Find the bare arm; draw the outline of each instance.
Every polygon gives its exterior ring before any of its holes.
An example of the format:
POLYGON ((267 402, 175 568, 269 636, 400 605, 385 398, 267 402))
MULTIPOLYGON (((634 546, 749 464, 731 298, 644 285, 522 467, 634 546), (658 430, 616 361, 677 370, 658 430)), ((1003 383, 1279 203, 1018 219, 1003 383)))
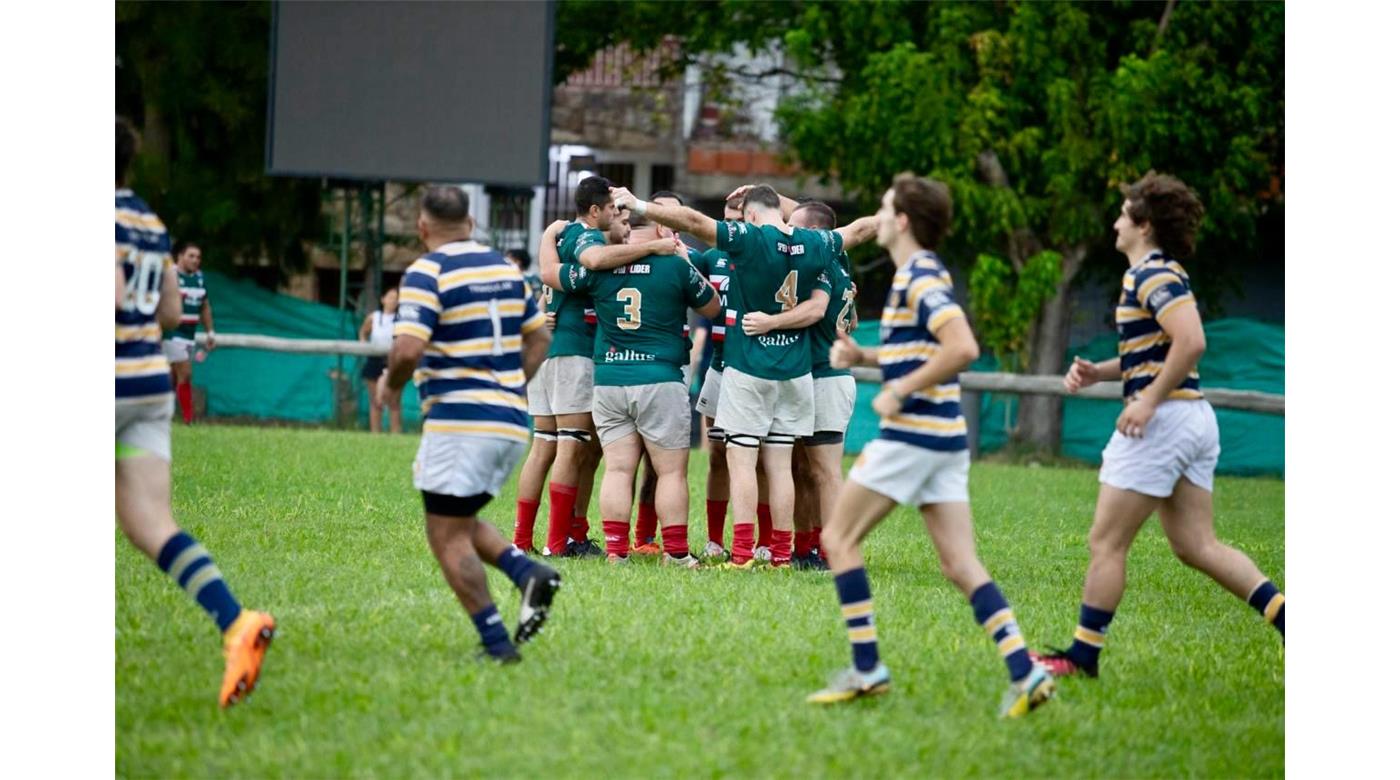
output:
POLYGON ((116 309, 121 311, 125 297, 125 290, 126 282, 122 264, 119 260, 116 264, 116 309))
POLYGON ((524 335, 521 356, 523 370, 527 379, 533 378, 538 368, 546 358, 552 338, 550 329, 546 327, 539 327, 524 335))
MULTIPOLYGON (((691 345, 689 362, 692 378, 696 375, 704 355, 705 344, 708 339, 709 333, 706 328, 698 327, 691 330, 691 345)), ((712 319, 719 311, 718 295, 715 295, 710 303, 697 312, 708 319, 712 319), (706 314, 712 308, 715 314, 706 314)))
POLYGON ((1198 311, 1194 305, 1175 305, 1159 319, 1159 323, 1171 340, 1162 368, 1157 377, 1141 391, 1142 397, 1157 405, 1166 399, 1169 393, 1180 385, 1194 368, 1205 351, 1206 342, 1198 311))
MULTIPOLYGON (((792 214, 801 204, 790 198, 778 193, 780 204, 780 210, 784 221, 789 220, 792 214)), ((744 196, 754 185, 749 184, 738 187, 725 198, 726 202, 744 196)))
POLYGON ((668 238, 641 243, 590 247, 578 256, 580 264, 592 271, 601 271, 615 269, 651 255, 663 255, 676 253, 676 241, 668 238))
POLYGON ((563 291, 559 278, 560 261, 557 253, 556 242, 558 233, 567 223, 561 220, 553 223, 543 232, 537 254, 540 266, 540 276, 543 283, 553 289, 563 291))
MULTIPOLYGON (((710 320, 716 319, 720 314, 722 309, 719 295, 715 294, 708 303, 696 311, 703 317, 710 320)), ((702 353, 704 346, 704 341, 699 341, 699 348, 702 353)))
POLYGON ((873 216, 866 216, 858 219, 847 225, 837 228, 834 232, 841 236, 843 244, 843 248, 848 249, 866 242, 874 238, 877 230, 877 219, 873 216))
POLYGON ((201 309, 201 319, 205 332, 206 349, 212 350, 215 344, 214 335, 214 330, 212 314, 212 306, 206 293, 201 309))
POLYGON ((372 315, 367 315, 363 322, 358 334, 358 341, 367 341, 371 332, 372 326, 372 315))
POLYGON ((399 335, 394 338, 387 362, 388 368, 386 379, 388 390, 392 393, 399 393, 412 376, 425 350, 427 342, 412 335, 399 335))
POLYGON ((643 213, 650 220, 678 231, 689 233, 712 247, 716 244, 715 221, 701 213, 688 207, 664 205, 644 202, 624 188, 614 188, 609 192, 618 202, 620 206, 626 206, 636 213, 643 213), (638 203, 645 204, 639 209, 638 203))
POLYGON ((821 320, 827 310, 831 296, 824 290, 813 290, 812 296, 795 307, 776 315, 770 315, 759 312, 752 312, 745 315, 742 324, 746 335, 759 335, 775 330, 784 330, 805 328, 821 320))
POLYGON ((182 306, 177 273, 173 265, 166 268, 163 273, 160 296, 156 316, 158 324, 165 330, 172 330, 179 325, 182 306))
POLYGON ((836 335, 837 339, 833 344, 829 354, 829 360, 833 368, 843 369, 856 366, 879 367, 878 348, 870 348, 862 347, 853 340, 849 335, 838 330, 836 335))

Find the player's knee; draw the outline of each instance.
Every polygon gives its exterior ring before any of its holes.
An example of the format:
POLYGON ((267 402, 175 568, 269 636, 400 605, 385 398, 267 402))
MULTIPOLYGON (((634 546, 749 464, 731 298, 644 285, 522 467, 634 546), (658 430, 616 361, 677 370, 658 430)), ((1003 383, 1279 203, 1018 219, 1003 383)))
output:
POLYGON ((1195 537, 1187 539, 1169 539, 1172 551, 1180 561, 1190 567, 1199 569, 1204 567, 1216 542, 1213 538, 1205 537, 1195 537))

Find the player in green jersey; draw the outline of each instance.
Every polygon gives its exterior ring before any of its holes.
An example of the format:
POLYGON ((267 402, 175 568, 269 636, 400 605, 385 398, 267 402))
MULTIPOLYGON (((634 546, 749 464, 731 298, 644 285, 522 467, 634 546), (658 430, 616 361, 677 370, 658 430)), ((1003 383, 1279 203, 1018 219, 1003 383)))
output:
MULTIPOLYGON (((727 431, 726 449, 735 522, 735 537, 732 566, 752 568, 754 527, 757 511, 757 466, 761 457, 767 476, 774 524, 773 566, 789 566, 793 524, 793 487, 791 471, 791 449, 796 437, 812 434, 811 354, 804 330, 786 330, 751 338, 739 336, 741 330, 727 334, 725 382, 716 423, 727 431)), ((619 206, 629 206, 637 213, 677 230, 682 230, 728 253, 734 266, 727 304, 740 317, 749 310, 775 314, 791 309, 808 297, 826 295, 818 289, 828 266, 842 248, 873 237, 875 220, 868 218, 828 233, 787 226, 780 197, 770 186, 758 185, 744 193, 744 222, 716 222, 689 208, 645 203, 623 188, 612 193, 619 206)))
POLYGON ((180 292, 181 310, 179 326, 164 333, 162 347, 171 368, 172 380, 176 389, 176 396, 185 424, 193 422, 192 375, 192 360, 195 347, 196 327, 202 323, 205 330, 205 350, 212 351, 215 345, 212 311, 204 278, 200 268, 202 260, 202 249, 192 242, 182 241, 176 245, 174 252, 180 292))
MULTIPOLYGON (((549 480, 550 510, 546 543, 550 555, 602 555, 602 551, 587 539, 587 519, 575 516, 575 505, 580 493, 580 476, 596 452, 592 415, 593 347, 596 318, 588 295, 561 293, 547 286, 542 300, 555 317, 555 327, 549 355, 528 388, 529 411, 536 421, 536 447, 542 443, 538 433, 554 432, 557 440, 549 480)), ((617 208, 609 195, 610 183, 602 177, 589 177, 580 182, 575 194, 577 221, 551 225, 541 240, 541 262, 547 247, 563 261, 577 263, 590 270, 607 270, 653 254, 674 253, 675 241, 660 241, 649 244, 608 244, 605 235, 617 218, 617 208)), ((516 542, 523 550, 532 546, 534 518, 540 503, 522 490, 517 507, 516 542)), ((527 460, 527 473, 539 472, 527 460)))
POLYGON ((666 555, 662 563, 696 568, 700 562, 690 554, 687 537, 688 491, 686 480, 690 439, 688 396, 683 377, 690 350, 682 335, 689 306, 710 317, 718 313, 719 303, 710 285, 686 259, 682 244, 672 236, 677 256, 656 255, 604 272, 592 272, 578 264, 557 265, 554 257, 541 253, 544 281, 564 292, 589 294, 598 313, 599 331, 594 350, 595 374, 593 416, 603 448, 606 466, 601 501, 608 559, 617 563, 627 558, 633 484, 643 450, 657 476, 656 503, 666 555))

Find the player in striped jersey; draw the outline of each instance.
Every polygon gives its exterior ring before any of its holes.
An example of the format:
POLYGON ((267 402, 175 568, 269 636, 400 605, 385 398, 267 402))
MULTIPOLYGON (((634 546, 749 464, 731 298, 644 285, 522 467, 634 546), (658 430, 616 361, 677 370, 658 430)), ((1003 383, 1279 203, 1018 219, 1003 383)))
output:
POLYGON ((523 389, 543 360, 551 338, 518 269, 496 252, 471 240, 472 226, 466 193, 458 187, 432 186, 423 194, 417 228, 428 253, 413 263, 403 276, 394 342, 381 383, 389 393, 399 393, 412 375, 424 404, 423 433, 414 468, 414 486, 422 492, 429 543, 447 581, 481 635, 484 657, 504 664, 521 660, 489 593, 482 560, 506 573, 523 593, 514 643, 527 642, 542 627, 561 577, 553 569, 533 561, 503 539, 492 524, 478 521, 478 512, 494 497, 523 454, 530 437, 523 389))
POLYGON ((1175 177, 1151 173, 1124 189, 1125 199, 1115 225, 1117 249, 1129 260, 1115 317, 1119 334, 1119 356, 1096 364, 1076 357, 1064 380, 1071 393, 1099 381, 1123 380, 1124 408, 1103 454, 1098 501, 1089 535, 1090 557, 1078 622, 1070 648, 1039 656, 1055 675, 1082 674, 1096 678, 1107 629, 1125 589, 1127 552, 1143 524, 1155 510, 1173 550, 1182 562, 1204 573, 1261 613, 1284 636, 1284 596, 1245 554, 1217 540, 1214 531, 1212 497, 1213 473, 1220 452, 1218 428, 1213 410, 1200 391, 1196 366, 1205 349, 1205 336, 1187 273, 1177 260, 1194 254, 1196 230, 1205 211, 1194 193, 1175 177))
POLYGON ((833 703, 888 691, 891 673, 879 659, 870 590, 859 545, 862 539, 898 504, 913 505, 920 510, 946 576, 969 598, 975 617, 996 644, 1013 681, 1000 709, 1003 716, 1019 717, 1050 698, 1055 684, 1046 669, 1032 662, 1010 607, 977 556, 967 490, 969 456, 965 423, 960 410, 958 373, 976 359, 979 350, 961 308, 953 300, 952 279, 934 251, 947 231, 952 215, 951 195, 944 184, 902 173, 884 195, 878 217, 878 242, 890 252, 897 268, 881 320, 881 347, 864 351, 842 332, 830 354, 832 367, 843 368, 857 363, 880 366, 885 384, 872 405, 881 419, 879 438, 867 444, 849 475, 823 537, 852 649, 853 665, 834 676, 828 687, 807 697, 810 703, 833 703))
POLYGON ((193 420, 192 373, 192 361, 195 344, 196 327, 202 323, 205 330, 205 350, 213 351, 215 344, 212 309, 201 268, 203 250, 194 242, 182 241, 176 245, 174 252, 182 310, 178 327, 164 333, 163 350, 170 364, 178 402, 184 422, 189 425, 193 420))
POLYGON ((266 650, 276 630, 272 616, 240 607, 206 549, 176 524, 171 509, 170 468, 170 429, 172 406, 170 370, 161 348, 161 329, 179 324, 181 305, 176 272, 171 262, 169 237, 163 223, 145 202, 123 184, 138 141, 134 131, 124 118, 116 119, 116 275, 119 294, 115 311, 116 439, 115 494, 118 522, 126 537, 183 588, 213 619, 223 635, 226 667, 218 699, 224 708, 243 699, 255 689, 266 650))

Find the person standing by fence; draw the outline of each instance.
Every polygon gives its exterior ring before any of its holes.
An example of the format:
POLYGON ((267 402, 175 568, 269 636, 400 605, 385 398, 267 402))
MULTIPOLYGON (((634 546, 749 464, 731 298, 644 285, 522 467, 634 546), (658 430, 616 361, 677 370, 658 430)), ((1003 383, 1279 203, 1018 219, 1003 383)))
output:
MULTIPOLYGON (((362 373, 370 404, 369 432, 384 432, 383 411, 387 406, 390 432, 402 433, 402 411, 401 402, 402 388, 396 393, 391 391, 381 395, 376 392, 378 380, 386 369, 386 357, 374 356, 366 358, 362 373)), ((391 288, 384 291, 381 297, 381 308, 369 314, 364 321, 359 332, 359 340, 387 350, 392 346, 394 323, 397 310, 399 293, 397 288, 391 288)))

